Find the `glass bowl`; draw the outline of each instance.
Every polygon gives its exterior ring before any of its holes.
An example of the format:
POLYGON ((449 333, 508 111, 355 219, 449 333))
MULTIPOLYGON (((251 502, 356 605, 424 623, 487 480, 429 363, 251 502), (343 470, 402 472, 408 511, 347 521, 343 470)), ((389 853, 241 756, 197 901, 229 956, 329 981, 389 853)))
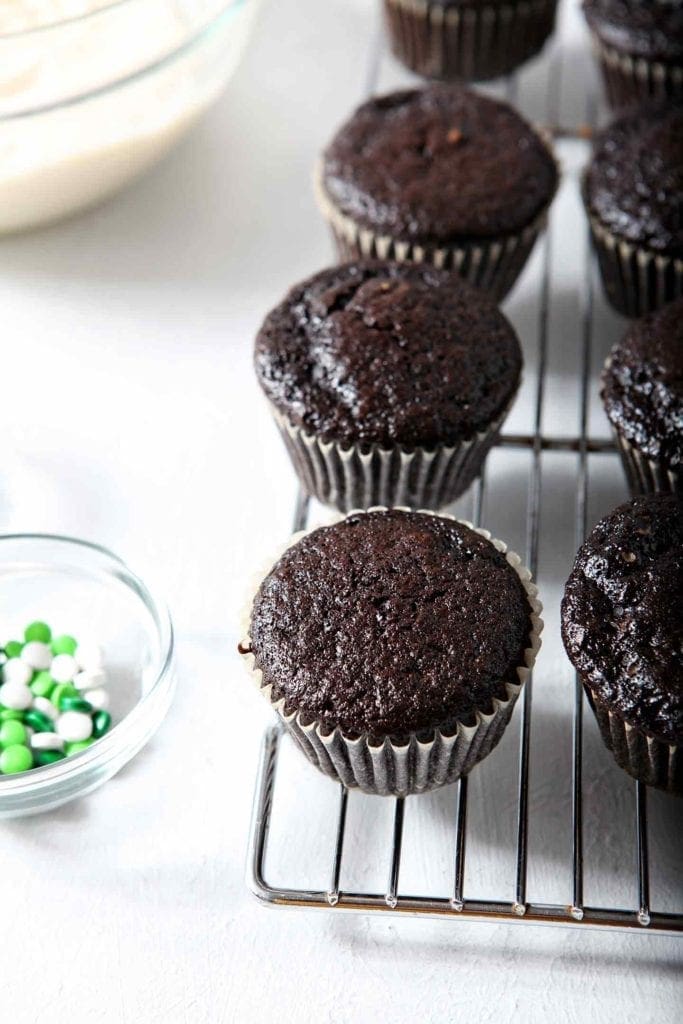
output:
POLYGON ((47 811, 95 789, 122 768, 154 734, 169 708, 174 687, 173 662, 173 629, 168 611, 123 561, 103 547, 70 538, 46 535, 0 535, 0 643, 22 638, 24 626, 35 620, 47 621, 57 633, 70 633, 79 640, 98 643, 103 649, 113 727, 90 747, 49 766, 35 768, 17 775, 0 775, 0 819, 47 811))
POLYGON ((259 0, 59 0, 20 0, 16 3, 0 4, 0 234, 21 230, 63 217, 102 200, 161 158, 224 89, 245 47, 259 0))

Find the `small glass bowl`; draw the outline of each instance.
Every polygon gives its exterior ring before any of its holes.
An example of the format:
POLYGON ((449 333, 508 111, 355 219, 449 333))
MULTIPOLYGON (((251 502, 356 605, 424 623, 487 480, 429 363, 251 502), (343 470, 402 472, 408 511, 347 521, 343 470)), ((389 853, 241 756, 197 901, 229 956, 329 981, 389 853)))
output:
POLYGON ((0 3, 0 236, 54 221, 98 203, 160 160, 223 91, 246 48, 259 0, 62 0, 60 4, 31 6, 0 3))
POLYGON ((22 629, 33 620, 47 621, 55 631, 72 634, 78 640, 100 644, 103 650, 113 728, 90 747, 59 762, 14 775, 0 776, 0 818, 16 817, 49 810, 94 790, 121 769, 155 733, 170 705, 174 688, 172 623, 167 609, 120 559, 103 547, 69 537, 38 535, 0 535, 0 643, 22 638, 22 629))

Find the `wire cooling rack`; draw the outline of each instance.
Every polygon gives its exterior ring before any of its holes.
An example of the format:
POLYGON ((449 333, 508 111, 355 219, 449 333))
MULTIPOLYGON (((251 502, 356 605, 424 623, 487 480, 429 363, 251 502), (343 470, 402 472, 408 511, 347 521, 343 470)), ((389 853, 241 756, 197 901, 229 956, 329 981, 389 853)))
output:
MULTIPOLYGON (((247 882, 254 894, 265 904, 335 911, 378 912, 467 920, 539 923, 671 933, 683 933, 683 914, 651 910, 649 845, 646 786, 624 777, 624 786, 635 786, 634 819, 632 823, 637 904, 630 908, 585 905, 584 894, 585 875, 583 810, 584 696, 577 678, 573 702, 571 784, 571 881, 566 904, 529 900, 530 741, 533 712, 533 679, 528 680, 521 703, 516 806, 514 883, 510 892, 495 899, 469 898, 465 884, 466 851, 468 846, 468 778, 462 778, 453 788, 451 891, 449 895, 413 895, 401 892, 400 883, 404 832, 405 798, 393 798, 393 816, 386 854, 388 877, 385 891, 347 891, 341 887, 349 802, 357 796, 340 786, 336 805, 326 807, 326 826, 333 822, 334 838, 328 869, 329 886, 317 889, 268 883, 266 876, 273 803, 283 731, 279 725, 267 729, 262 742, 248 849, 247 882)), ((553 281, 551 226, 544 235, 538 289, 538 343, 532 431, 500 435, 498 448, 524 451, 531 460, 525 517, 526 561, 535 579, 538 575, 544 452, 556 452, 571 464, 564 467, 575 478, 575 531, 577 548, 586 534, 589 488, 588 458, 616 459, 616 448, 610 441, 588 436, 588 422, 594 328, 593 261, 586 227, 581 282, 581 341, 578 410, 579 431, 573 436, 548 436, 542 429, 547 388, 549 336, 549 303, 553 281)), ((548 85, 546 95, 546 124, 557 138, 587 139, 595 120, 595 101, 587 96, 584 125, 574 128, 558 127, 561 83, 558 46, 548 64, 548 85)), ((366 93, 376 91, 383 44, 378 36, 367 70, 366 93)), ((481 520, 487 483, 483 474, 473 487, 472 518, 476 526, 481 520)), ((295 508, 293 530, 304 529, 308 522, 309 500, 301 493, 295 508)), ((513 102, 516 96, 516 82, 513 76, 504 85, 505 96, 513 102)), ((296 798, 303 803, 307 795, 301 792, 296 798)))

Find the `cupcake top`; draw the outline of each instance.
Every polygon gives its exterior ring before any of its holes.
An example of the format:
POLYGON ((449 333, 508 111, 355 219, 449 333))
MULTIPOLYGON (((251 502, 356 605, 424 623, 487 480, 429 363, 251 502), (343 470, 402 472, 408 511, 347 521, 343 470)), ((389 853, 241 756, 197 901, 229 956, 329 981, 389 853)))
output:
POLYGON ((511 107, 460 86, 431 85, 423 89, 397 92, 365 102, 338 132, 323 155, 322 188, 337 209, 362 226, 395 239, 428 244, 493 238, 515 234, 531 224, 550 203, 557 185, 557 170, 553 157, 538 135, 511 107))
POLYGON ((670 62, 678 60, 683 56, 683 5, 677 0, 584 0, 584 9, 588 22, 604 44, 631 55, 657 61, 670 62))
POLYGON ((683 257, 683 108, 663 105, 641 108, 618 119, 597 137, 593 156, 585 178, 584 193, 589 211, 618 238, 672 257, 683 257))
POLYGON ((464 283, 456 274, 422 265, 381 262, 354 262, 324 271, 294 287, 282 303, 268 315, 256 339, 255 366, 261 386, 276 408, 291 422, 325 441, 350 444, 433 448, 440 444, 454 444, 488 428, 506 409, 517 389, 521 368, 521 352, 515 331, 493 302, 464 283))
POLYGON ((271 701, 285 700, 285 713, 298 712, 305 722, 319 722, 326 733, 338 726, 347 737, 366 735, 379 742, 387 735, 398 740, 410 732, 429 733, 436 728, 455 731, 458 721, 474 722, 475 711, 491 712, 493 698, 507 699, 505 680, 518 685, 517 668, 523 666, 533 627, 528 597, 518 574, 495 545, 471 529, 452 520, 423 513, 392 510, 354 514, 336 524, 313 531, 287 550, 261 585, 252 608, 250 638, 256 666, 263 671, 263 685, 272 684, 271 701))
POLYGON ((569 657, 598 700, 619 712, 628 723, 664 742, 683 742, 683 510, 674 495, 656 495, 636 498, 618 507, 597 525, 579 551, 566 587, 562 608, 562 634, 569 657))
POLYGON ((614 346, 602 374, 602 398, 608 416, 617 431, 647 456, 663 460, 672 467, 683 466, 683 300, 679 300, 632 325, 623 339, 614 346))

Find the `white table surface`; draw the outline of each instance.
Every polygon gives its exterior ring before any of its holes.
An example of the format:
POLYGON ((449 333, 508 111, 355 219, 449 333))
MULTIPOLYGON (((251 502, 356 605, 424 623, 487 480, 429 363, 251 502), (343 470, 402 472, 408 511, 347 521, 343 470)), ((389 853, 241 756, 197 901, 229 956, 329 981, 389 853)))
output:
MULTIPOLYGON (((250 50, 224 98, 165 162, 119 197, 85 216, 41 232, 0 242, 0 290, 5 358, 0 416, 4 464, 0 476, 0 527, 64 532, 105 543, 159 582, 172 608, 178 633, 179 693, 165 725, 143 753, 99 793, 46 816, 0 824, 0 1020, 8 1022, 210 1022, 411 1020, 664 1022, 681 1018, 681 943, 665 937, 264 910, 245 889, 243 869, 258 743, 270 712, 245 682, 236 654, 238 611, 249 576, 289 531, 295 490, 292 473, 255 387, 250 364, 252 339, 262 316, 292 282, 328 262, 331 250, 308 188, 312 160, 331 130, 361 97, 377 18, 372 0, 266 0, 250 50)), ((548 898, 569 899, 567 820, 572 675, 557 639, 557 604, 573 546, 571 473, 549 460, 542 576, 548 626, 533 761, 531 890, 548 898)), ((559 434, 575 430, 582 225, 574 181, 560 195, 553 246, 555 294, 551 308, 551 359, 545 428, 559 434)), ((586 724, 590 740, 586 852, 596 857, 593 898, 632 900, 632 791, 586 724), (606 806, 618 814, 612 824, 599 824, 606 806)), ((472 886, 509 887, 512 802, 495 805, 495 794, 514 773, 515 738, 507 739, 474 780, 472 886)), ((272 871, 297 874, 302 844, 329 852, 329 815, 335 790, 295 759, 288 767, 282 860, 272 871), (296 827, 301 801, 304 792, 306 826, 296 827)), ((447 858, 452 791, 414 804, 418 829, 406 853, 406 874, 424 878, 447 858)), ((529 429, 537 331, 536 294, 540 250, 507 307, 523 338, 528 378, 510 428, 529 429)), ((511 456, 499 458, 485 519, 497 533, 521 545, 525 481, 511 456)), ((651 804, 655 880, 680 866, 681 804, 656 795, 651 804)), ((370 845, 355 869, 363 880, 385 877, 385 857, 378 835, 388 805, 370 800, 351 822, 351 846, 370 845)), ((581 119, 581 85, 590 65, 576 10, 564 10, 564 30, 578 56, 565 73, 563 118, 581 119)), ((603 462, 595 480, 591 522, 625 495, 617 468, 603 462)), ((520 97, 531 114, 543 118, 545 72, 535 64, 520 78, 520 97)), ((598 299, 597 359, 621 328, 598 299)), ((381 89, 409 78, 386 57, 379 68, 381 89)), ((579 163, 570 144, 562 153, 570 173, 579 163)))

